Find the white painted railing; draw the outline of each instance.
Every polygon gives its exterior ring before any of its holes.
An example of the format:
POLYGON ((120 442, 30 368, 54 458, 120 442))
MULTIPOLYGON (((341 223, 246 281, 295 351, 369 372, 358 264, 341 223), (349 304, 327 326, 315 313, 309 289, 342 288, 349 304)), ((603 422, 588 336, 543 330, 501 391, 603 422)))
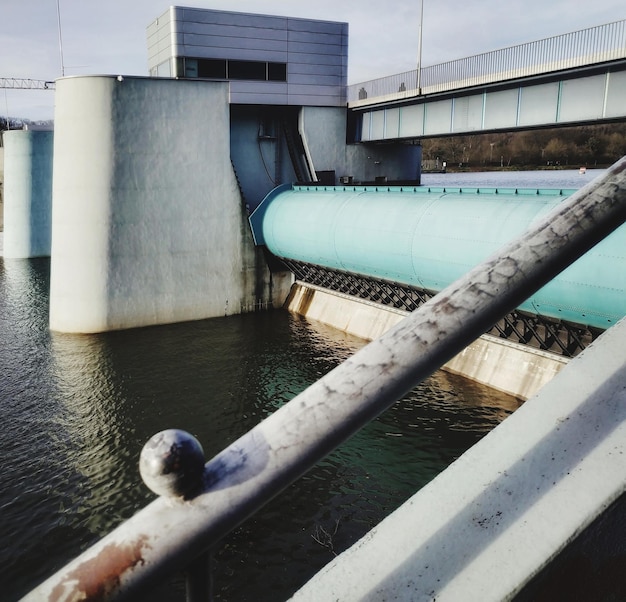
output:
POLYGON ((563 202, 525 233, 433 298, 381 337, 374 340, 205 464, 200 445, 189 435, 169 430, 154 436, 143 449, 140 463, 143 480, 161 496, 27 595, 25 601, 132 600, 172 573, 193 566, 188 584, 188 600, 208 599, 209 593, 208 553, 220 539, 343 442, 484 332, 496 321, 626 221, 626 156, 603 174, 563 202))

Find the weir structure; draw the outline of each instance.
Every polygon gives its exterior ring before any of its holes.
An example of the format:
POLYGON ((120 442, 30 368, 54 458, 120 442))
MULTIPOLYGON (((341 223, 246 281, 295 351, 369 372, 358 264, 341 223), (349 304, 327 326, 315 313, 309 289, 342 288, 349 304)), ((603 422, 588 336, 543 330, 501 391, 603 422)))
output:
MULTIPOLYGON (((481 189, 374 186, 364 187, 299 186, 285 186, 272 192, 250 217, 256 243, 265 247, 296 275, 297 281, 287 302, 290 309, 365 338, 373 339, 479 263, 573 193, 567 190, 481 189)), ((509 314, 490 325, 489 333, 445 367, 525 399, 548 382, 566 361, 626 314, 626 228, 621 228, 509 314)))
MULTIPOLYGON (((532 399, 295 594, 294 600, 385 599, 491 600, 548 598, 555 583, 566 597, 579 589, 580 562, 592 564, 585 585, 598 592, 609 580, 619 596, 626 590, 623 575, 625 517, 626 366, 623 355, 626 321, 613 326, 554 379, 544 394, 532 399)), ((203 465, 202 449, 188 434, 166 431, 155 436, 141 451, 142 474, 153 491, 164 494, 26 596, 24 600, 135 599, 171 572, 189 567, 188 600, 210 599, 209 553, 222 537, 341 442, 380 413, 484 331, 489 324, 518 305, 626 221, 626 156, 603 176, 554 207, 523 234, 436 295, 399 324, 355 354, 203 465)))
MULTIPOLYGON (((556 317, 564 324, 580 318, 590 340, 611 324, 549 392, 560 400, 546 417, 541 397, 531 401, 508 421, 503 436, 495 434, 459 470, 468 476, 458 482, 454 503, 434 505, 442 512, 429 520, 436 533, 415 522, 403 535, 393 517, 354 554, 346 555, 315 584, 331 598, 338 579, 364 599, 402 592, 408 600, 425 592, 444 600, 472 587, 477 599, 486 599, 483 562, 501 561, 508 578, 494 599, 520 592, 560 554, 600 518, 622 529, 625 479, 623 464, 624 406, 623 322, 624 282, 609 284, 592 259, 594 306, 573 303, 587 284, 578 277, 568 298, 569 280, 553 281, 558 293, 523 302, 626 220, 625 158, 600 179, 577 193, 528 195, 522 191, 419 190, 419 145, 348 145, 350 123, 345 106, 313 84, 300 95, 280 78, 300 75, 301 57, 309 70, 344 58, 345 44, 321 45, 310 39, 302 21, 192 9, 169 10, 148 32, 155 39, 158 77, 90 76, 57 80, 53 163, 50 328, 66 332, 87 333, 228 315, 283 303, 292 285, 292 272, 276 260, 285 260, 300 276, 313 268, 371 282, 403 285, 417 301, 409 317, 388 320, 371 344, 204 465, 194 454, 191 481, 150 505, 40 587, 25 599, 132 598, 169 572, 193 564, 189 595, 196 600, 207 591, 206 555, 224 535, 341 442, 429 374, 453 358, 500 319, 501 330, 526 338, 536 316, 556 317), (421 257, 424 267, 438 260, 440 271, 428 278, 417 269, 420 245, 455 224, 456 241, 468 228, 454 218, 484 215, 491 200, 502 214, 489 227, 494 240, 456 247, 457 257, 445 256, 446 245, 431 248, 435 255, 421 257), (594 490, 580 507, 566 509, 568 518, 562 529, 545 508, 563 509, 563 499, 592 482, 594 490), (213 28, 224 16, 245 44, 234 45, 226 33, 214 47, 197 27, 213 28), (391 547, 397 551, 364 581, 354 565, 391 547), (246 217, 256 209, 252 223, 261 218, 262 240, 272 256, 254 244, 246 217), (286 95, 282 105, 263 105, 258 98, 269 90, 286 95), (550 531, 544 546, 531 554, 529 542, 550 531), (514 553, 519 537, 526 541, 524 563, 514 553), (325 223, 307 240, 299 227, 325 223), (225 77, 204 78, 202 69, 223 69, 225 77), (368 184, 374 188, 335 188, 339 182, 368 184), (310 180, 304 187, 274 188, 299 179, 310 180), (459 532, 469 547, 452 548, 459 532), (570 374, 594 374, 584 385, 570 374), (258 204, 271 191, 272 202, 258 204), (531 317, 520 327, 517 316, 531 317), (324 48, 322 60, 312 51, 324 48), (518 443, 502 453, 512 439, 518 443)), ((453 490, 445 473, 402 511, 414 517, 453 490)), ((606 239, 605 265, 624 278, 624 229, 606 239)), ((570 333, 548 331, 538 346, 560 344, 572 356, 570 333)), ((324 297, 309 285, 294 290, 301 306, 313 307, 312 297, 324 297)), ((382 296, 399 298, 398 289, 383 289, 382 296)), ((531 397, 537 383, 519 395, 531 397)))

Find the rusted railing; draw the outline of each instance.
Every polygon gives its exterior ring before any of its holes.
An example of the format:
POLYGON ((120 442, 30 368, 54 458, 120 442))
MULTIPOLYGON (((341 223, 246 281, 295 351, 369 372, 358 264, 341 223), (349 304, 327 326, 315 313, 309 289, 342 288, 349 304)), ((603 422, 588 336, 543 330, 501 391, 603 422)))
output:
POLYGON ((607 24, 527 43, 421 68, 419 75, 416 69, 356 84, 349 85, 347 95, 348 103, 362 105, 389 97, 396 99, 441 92, 574 68, 626 58, 626 19, 607 24))
POLYGON ((200 444, 187 434, 170 430, 155 435, 143 449, 140 462, 142 474, 149 487, 161 496, 27 595, 23 600, 132 600, 170 574, 194 565, 189 584, 189 600, 209 597, 208 553, 219 540, 340 444, 469 344, 502 316, 514 308, 626 220, 626 156, 605 173, 564 201, 522 236, 434 297, 381 337, 367 345, 205 464, 200 444))

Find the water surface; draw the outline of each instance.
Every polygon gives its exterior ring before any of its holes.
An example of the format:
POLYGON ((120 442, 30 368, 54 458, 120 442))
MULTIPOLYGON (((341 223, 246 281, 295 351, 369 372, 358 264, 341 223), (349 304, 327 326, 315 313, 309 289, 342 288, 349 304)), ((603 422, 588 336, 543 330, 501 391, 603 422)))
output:
MULTIPOLYGON (((49 260, 9 260, 0 258, 0 460, 0 599, 14 601, 155 497, 140 482, 137 465, 140 448, 154 433, 167 428, 183 428, 197 436, 209 458, 362 346, 364 341, 280 311, 85 336, 50 333, 48 329, 49 260)), ((214 554, 215 600, 270 601, 285 599, 320 568, 365 533, 519 406, 518 400, 458 377, 438 371, 383 415, 344 444, 221 542, 214 554)), ((504 172, 424 174, 424 186, 580 188, 603 170, 548 170, 535 172, 504 172)), ((184 600, 182 580, 175 577, 145 600, 184 600)))

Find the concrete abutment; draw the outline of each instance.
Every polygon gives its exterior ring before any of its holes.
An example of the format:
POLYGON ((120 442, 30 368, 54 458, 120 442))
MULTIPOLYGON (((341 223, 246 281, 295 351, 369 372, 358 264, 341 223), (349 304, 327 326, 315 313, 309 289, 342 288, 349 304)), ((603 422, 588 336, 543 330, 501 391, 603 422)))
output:
POLYGON ((230 158, 228 83, 127 77, 85 76, 58 80, 55 121, 50 320, 51 329, 68 332, 95 332, 223 316, 270 303, 270 274, 266 268, 260 269, 247 224, 245 211, 230 158))

